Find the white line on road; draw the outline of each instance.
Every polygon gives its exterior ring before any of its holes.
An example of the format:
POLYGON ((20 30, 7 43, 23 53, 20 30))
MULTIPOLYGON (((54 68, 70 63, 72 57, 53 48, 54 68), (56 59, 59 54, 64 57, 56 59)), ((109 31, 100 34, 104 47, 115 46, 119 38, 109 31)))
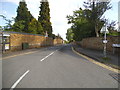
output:
POLYGON ((39 61, 44 61, 46 59, 50 56, 54 54, 56 51, 60 50, 59 48, 58 50, 57 50, 54 52, 51 53, 39 61))
POLYGON ((55 53, 53 52, 51 53, 39 61, 43 61, 44 60, 53 54, 55 53))
POLYGON ((29 72, 31 70, 26 71, 13 85, 10 90, 13 90, 19 83, 29 72))

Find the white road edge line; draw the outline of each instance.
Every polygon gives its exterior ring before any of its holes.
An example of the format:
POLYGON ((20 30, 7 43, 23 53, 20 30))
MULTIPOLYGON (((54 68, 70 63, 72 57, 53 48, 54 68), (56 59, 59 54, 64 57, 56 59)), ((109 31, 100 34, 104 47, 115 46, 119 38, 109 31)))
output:
POLYGON ((13 90, 20 82, 29 72, 31 70, 27 70, 18 80, 14 83, 10 90, 13 90))

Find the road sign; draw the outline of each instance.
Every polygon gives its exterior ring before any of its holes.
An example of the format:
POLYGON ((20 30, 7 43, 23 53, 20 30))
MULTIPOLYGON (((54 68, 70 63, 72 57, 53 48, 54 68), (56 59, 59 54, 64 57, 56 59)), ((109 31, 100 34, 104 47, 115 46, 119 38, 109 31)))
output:
POLYGON ((9 44, 5 44, 5 50, 9 49, 9 44))
POLYGON ((107 40, 103 40, 103 43, 107 43, 108 41, 107 40))

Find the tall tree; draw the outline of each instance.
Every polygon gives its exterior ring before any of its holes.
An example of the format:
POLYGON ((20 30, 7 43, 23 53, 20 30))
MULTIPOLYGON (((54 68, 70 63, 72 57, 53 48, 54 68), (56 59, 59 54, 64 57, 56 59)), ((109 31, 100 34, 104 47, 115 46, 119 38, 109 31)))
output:
POLYGON ((26 23, 22 20, 15 22, 12 27, 13 31, 18 32, 23 32, 23 31, 25 27, 24 23, 26 23))
POLYGON ((30 12, 31 11, 28 11, 27 5, 25 1, 26 0, 21 0, 19 3, 19 5, 17 9, 17 15, 15 19, 15 22, 22 21, 24 21, 24 25, 25 25, 24 29, 21 31, 25 32, 28 32, 28 25, 33 18, 33 17, 30 12))
POLYGON ((49 4, 48 0, 43 0, 39 3, 41 3, 40 10, 38 18, 38 20, 41 24, 43 28, 45 34, 46 30, 47 32, 49 37, 53 36, 52 35, 52 26, 50 20, 50 11, 49 4))
POLYGON ((95 36, 95 32, 93 26, 93 25, 90 21, 90 17, 89 16, 91 15, 91 11, 86 9, 84 10, 83 11, 81 7, 79 10, 74 11, 73 16, 67 16, 68 20, 68 24, 72 23, 72 27, 71 27, 73 34, 74 32, 73 39, 77 41, 83 40, 82 39, 87 37, 91 37, 95 36))
POLYGON ((67 29, 66 38, 70 43, 71 41, 72 43, 74 34, 71 28, 69 28, 70 29, 67 29))
POLYGON ((81 7, 79 10, 74 11, 73 16, 67 16, 68 20, 68 24, 71 24, 72 22, 72 26, 71 28, 74 34, 73 39, 77 41, 79 41, 83 39, 83 38, 90 37, 95 37, 93 36, 99 37, 100 31, 102 27, 104 24, 105 22, 106 24, 106 19, 102 18, 103 14, 108 10, 112 8, 111 7, 110 0, 106 0, 106 2, 102 2, 99 0, 89 0, 88 2, 84 2, 84 6, 85 8, 83 11, 81 7))
POLYGON ((38 22, 35 18, 33 19, 32 20, 29 24, 28 29, 29 29, 29 33, 38 34, 43 34, 43 29, 40 22, 38 22))
POLYGON ((93 23, 96 34, 97 37, 99 37, 99 33, 100 29, 99 30, 99 25, 101 22, 101 18, 106 11, 112 8, 110 2, 110 0, 107 0, 103 2, 100 0, 89 0, 88 2, 84 2, 84 6, 86 9, 90 9, 91 11, 91 16, 90 16, 92 23, 93 23))

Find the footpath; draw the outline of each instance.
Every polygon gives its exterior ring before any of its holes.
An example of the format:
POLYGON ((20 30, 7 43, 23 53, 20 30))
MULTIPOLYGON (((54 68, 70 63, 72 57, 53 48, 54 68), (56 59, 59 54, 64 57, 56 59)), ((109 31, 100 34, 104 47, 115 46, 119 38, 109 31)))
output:
POLYGON ((107 58, 104 58, 103 51, 101 50, 96 50, 84 48, 80 47, 82 46, 77 45, 73 45, 74 50, 81 54, 82 54, 91 58, 97 61, 105 64, 116 69, 119 69, 120 71, 120 63, 119 59, 120 57, 120 53, 116 53, 114 54, 111 52, 107 52, 107 58))

